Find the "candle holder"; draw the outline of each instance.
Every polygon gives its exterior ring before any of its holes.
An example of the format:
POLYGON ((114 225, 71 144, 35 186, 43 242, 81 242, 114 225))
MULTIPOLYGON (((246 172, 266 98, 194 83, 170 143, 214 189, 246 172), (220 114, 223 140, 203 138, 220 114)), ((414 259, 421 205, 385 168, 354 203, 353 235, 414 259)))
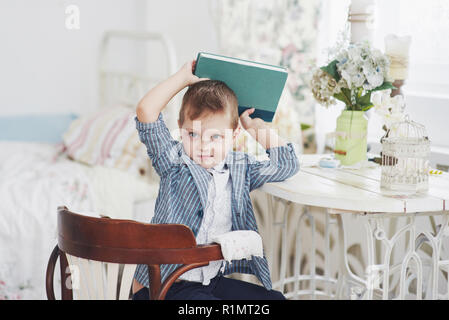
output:
POLYGON ((390 65, 389 76, 394 82, 394 84, 397 89, 393 91, 392 96, 396 95, 401 94, 401 88, 404 84, 408 76, 409 60, 409 52, 411 44, 411 37, 409 36, 400 37, 395 35, 391 34, 385 37, 385 51, 390 61, 390 65))
POLYGON ((396 80, 393 82, 393 86, 397 89, 392 89, 391 97, 393 97, 399 95, 403 95, 402 88, 405 84, 405 80, 396 80))
POLYGON ((355 43, 363 41, 373 42, 374 29, 375 17, 375 5, 374 0, 352 0, 351 3, 348 14, 348 21, 351 27, 351 43, 355 43))

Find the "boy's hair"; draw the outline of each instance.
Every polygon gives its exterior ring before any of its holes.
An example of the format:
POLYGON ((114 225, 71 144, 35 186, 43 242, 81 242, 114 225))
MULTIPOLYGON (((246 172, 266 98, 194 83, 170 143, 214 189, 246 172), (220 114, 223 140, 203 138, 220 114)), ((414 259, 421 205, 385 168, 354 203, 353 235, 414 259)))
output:
POLYGON ((238 101, 235 94, 224 82, 216 80, 203 80, 191 85, 185 94, 183 98, 179 115, 179 119, 181 126, 186 118, 195 120, 205 112, 210 112, 214 113, 219 112, 229 113, 231 120, 231 125, 233 129, 237 128, 239 123, 238 106, 238 101))

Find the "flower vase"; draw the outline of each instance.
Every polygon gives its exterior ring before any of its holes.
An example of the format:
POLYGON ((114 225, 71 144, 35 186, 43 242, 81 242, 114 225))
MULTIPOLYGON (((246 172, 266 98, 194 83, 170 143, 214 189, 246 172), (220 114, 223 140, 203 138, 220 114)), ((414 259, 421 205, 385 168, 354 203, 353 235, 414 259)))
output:
POLYGON ((337 134, 335 144, 335 158, 343 165, 351 165, 367 159, 367 133, 368 121, 363 111, 356 111, 344 110, 341 115, 337 118, 337 129, 336 127, 337 134))

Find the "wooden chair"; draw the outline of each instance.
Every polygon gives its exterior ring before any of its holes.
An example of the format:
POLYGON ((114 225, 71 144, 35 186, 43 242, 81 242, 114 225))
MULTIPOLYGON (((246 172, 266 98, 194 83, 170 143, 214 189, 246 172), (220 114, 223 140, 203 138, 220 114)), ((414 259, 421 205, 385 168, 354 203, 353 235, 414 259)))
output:
POLYGON ((150 300, 163 300, 169 288, 180 275, 191 269, 207 265, 210 261, 223 259, 220 246, 216 244, 197 245, 194 234, 188 226, 177 224, 147 224, 129 220, 90 217, 70 212, 66 206, 58 207, 58 243, 51 254, 47 267, 46 278, 46 289, 48 299, 55 300, 54 287, 54 272, 58 258, 60 258, 61 286, 61 299, 66 300, 72 300, 74 291, 79 299, 129 299, 134 272, 137 264, 148 264, 150 283, 150 300), (160 264, 182 264, 161 284, 160 264))

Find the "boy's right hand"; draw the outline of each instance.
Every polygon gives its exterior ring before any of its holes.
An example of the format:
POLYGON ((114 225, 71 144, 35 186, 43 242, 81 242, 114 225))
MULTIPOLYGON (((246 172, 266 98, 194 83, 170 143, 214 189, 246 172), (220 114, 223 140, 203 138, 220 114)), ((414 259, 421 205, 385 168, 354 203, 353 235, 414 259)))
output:
POLYGON ((200 78, 193 74, 195 68, 196 62, 196 60, 193 60, 189 62, 186 62, 178 72, 184 77, 186 85, 187 86, 193 85, 195 83, 200 82, 198 81, 211 80, 208 78, 200 78))
POLYGON ((181 69, 170 77, 159 83, 154 87, 150 89, 148 93, 142 98, 138 104, 136 112, 138 120, 145 123, 151 123, 157 121, 159 114, 176 94, 186 87, 203 80, 210 80, 207 78, 200 78, 194 75, 193 72, 196 62, 194 59, 192 61, 185 63, 181 69))

